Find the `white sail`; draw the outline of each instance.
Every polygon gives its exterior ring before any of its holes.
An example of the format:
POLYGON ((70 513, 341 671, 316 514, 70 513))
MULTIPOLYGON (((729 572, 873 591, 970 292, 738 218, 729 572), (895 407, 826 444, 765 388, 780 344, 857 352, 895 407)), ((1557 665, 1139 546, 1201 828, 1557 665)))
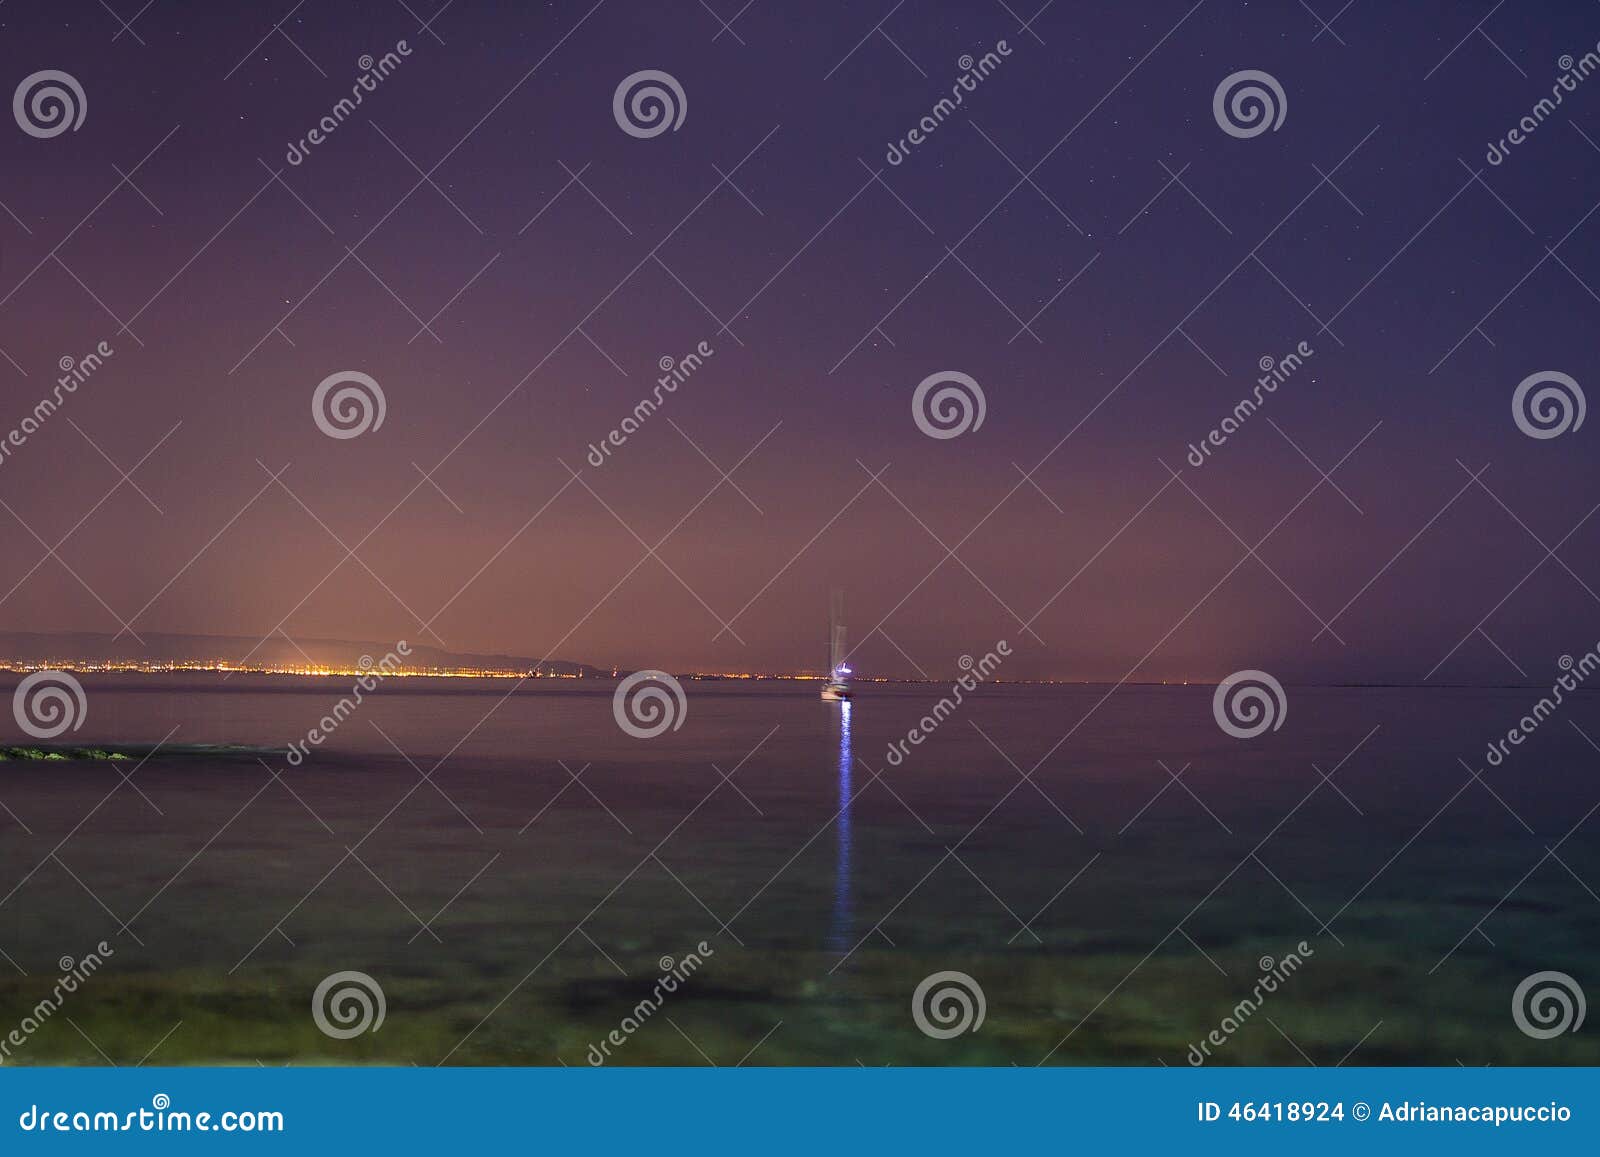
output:
POLYGON ((836 588, 831 592, 830 621, 830 649, 829 668, 830 676, 837 678, 839 668, 844 663, 846 651, 846 630, 843 618, 843 592, 836 588))
POLYGON ((850 670, 846 662, 846 632, 843 613, 843 593, 836 588, 831 591, 830 605, 829 660, 827 682, 820 695, 824 700, 847 700, 852 696, 847 682, 850 670))

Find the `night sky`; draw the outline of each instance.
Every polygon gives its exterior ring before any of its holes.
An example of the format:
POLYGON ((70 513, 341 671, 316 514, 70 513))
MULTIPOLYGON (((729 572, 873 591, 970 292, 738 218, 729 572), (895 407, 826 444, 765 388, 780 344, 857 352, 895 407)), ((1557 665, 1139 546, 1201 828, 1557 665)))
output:
POLYGON ((1086 3, 984 0, 504 3, 310 3, 234 4, 77 0, 9 0, 0 9, 0 64, 7 93, 42 69, 70 73, 86 95, 80 128, 40 139, 5 121, 0 144, 0 439, 51 393, 59 362, 108 342, 115 354, 0 464, 0 628, 389 640, 677 670, 814 670, 824 658, 829 587, 844 587, 858 672, 939 675, 1009 639, 1008 676, 1212 680, 1247 666, 1296 680, 1544 682, 1600 638, 1599 418, 1552 438, 1528 437, 1513 419, 1513 392, 1531 374, 1555 370, 1594 391, 1600 291, 1600 75, 1579 82, 1496 166, 1485 156, 1600 38, 1600 5, 1587 2, 1086 3), (312 419, 312 392, 340 370, 370 374, 385 395, 384 423, 352 439, 328 438, 312 419), (618 127, 612 96, 625 77, 648 68, 671 74, 686 95, 681 126, 643 139, 618 127), (971 375, 985 396, 982 426, 936 440, 912 420, 916 385, 941 370, 971 375), (1212 114, 1217 85, 1241 69, 1270 73, 1286 95, 1277 129, 1230 136, 1212 114), (1200 468, 1185 460, 1275 359, 1305 343, 1314 352, 1200 468), (598 468, 585 458, 653 389, 662 357, 682 358, 704 342, 715 352, 598 468), (411 53, 297 166, 285 154, 400 40, 411 53), (1010 52, 899 165, 885 155, 1000 40, 1010 52))

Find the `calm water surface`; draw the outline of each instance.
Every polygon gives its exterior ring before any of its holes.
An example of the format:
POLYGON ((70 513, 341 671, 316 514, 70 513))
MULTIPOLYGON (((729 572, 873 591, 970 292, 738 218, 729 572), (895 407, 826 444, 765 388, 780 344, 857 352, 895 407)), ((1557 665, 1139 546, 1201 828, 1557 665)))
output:
MULTIPOLYGON (((1600 988, 1600 749, 1600 697, 1579 694, 1500 767, 1487 767, 1483 751, 1539 699, 1531 689, 1291 689, 1283 728, 1250 742, 1228 738, 1212 719, 1210 687, 986 687, 895 767, 884 756, 945 692, 932 685, 865 686, 851 705, 821 703, 807 684, 690 683, 683 727, 653 740, 629 739, 612 718, 612 682, 469 683, 391 680, 299 768, 277 756, 161 754, 139 765, 0 763, 0 968, 0 1009, 9 1025, 50 989, 59 957, 80 958, 105 939, 115 955, 13 1059, 44 1062, 578 1064, 650 994, 663 967, 706 945, 702 967, 610 1053, 621 1064, 1185 1064, 1191 1046, 1233 1014, 1263 973, 1305 942, 1301 968, 1230 1032, 1210 1064, 1600 1064, 1594 1032, 1531 1040, 1511 1020, 1511 992, 1529 973, 1556 968, 1600 988), (311 992, 325 975, 355 968, 378 979, 387 1001, 382 1029, 343 1041, 321 1034, 310 1017, 311 992), (986 1018, 976 1031, 934 1040, 912 1018, 912 992, 927 975, 965 972, 982 988, 986 1018)), ((74 742, 254 745, 282 752, 349 690, 342 680, 88 678, 90 717, 74 742)))

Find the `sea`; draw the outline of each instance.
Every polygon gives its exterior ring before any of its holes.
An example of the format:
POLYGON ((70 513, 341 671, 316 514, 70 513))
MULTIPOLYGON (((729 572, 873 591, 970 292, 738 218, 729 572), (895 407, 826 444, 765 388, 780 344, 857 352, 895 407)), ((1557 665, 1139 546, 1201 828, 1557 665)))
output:
MULTIPOLYGON (((1600 1033, 1580 1027, 1585 990, 1600 993, 1600 695, 1579 693, 1535 718, 1536 687, 1287 687, 1267 729, 1243 739, 1219 726, 1212 686, 983 684, 956 703, 949 684, 863 683, 849 703, 821 702, 815 682, 688 679, 645 725, 622 712, 612 679, 389 679, 347 711, 352 680, 263 675, 87 675, 77 728, 49 742, 126 754, 128 758, 0 761, 0 1037, 22 1025, 5 1064, 760 1065, 1571 1065, 1600 1063, 1600 1033), (1490 757, 1511 728, 1527 734, 1490 757)), ((2 713, 0 745, 40 746, 2 713)))

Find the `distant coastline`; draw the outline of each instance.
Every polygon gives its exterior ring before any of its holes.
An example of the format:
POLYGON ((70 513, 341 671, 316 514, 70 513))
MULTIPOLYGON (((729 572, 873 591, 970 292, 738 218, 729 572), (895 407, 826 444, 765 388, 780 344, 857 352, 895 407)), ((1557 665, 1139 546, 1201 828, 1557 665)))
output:
MULTIPOLYGON (((39 670, 61 670, 80 675, 95 674, 144 676, 179 675, 238 675, 306 679, 346 679, 370 673, 366 667, 286 667, 214 665, 201 662, 156 664, 137 662, 84 663, 68 661, 24 662, 0 658, 0 674, 24 675, 39 670)), ((389 673, 385 680, 442 679, 465 681, 614 682, 635 672, 628 668, 608 669, 588 668, 581 672, 562 673, 509 669, 417 669, 389 673)), ((1539 687, 1535 683, 1357 682, 1299 682, 1284 680, 1285 687, 1334 690, 1519 690, 1539 687)), ((1150 680, 992 678, 984 682, 994 686, 1174 688, 1192 687, 1209 690, 1217 685, 1217 679, 1150 680)), ((743 673, 712 672, 672 672, 672 677, 685 682, 774 683, 820 683, 830 678, 827 672, 743 673)), ((946 685, 948 677, 855 676, 852 681, 858 685, 907 686, 946 685)), ((1581 687, 1572 694, 1600 693, 1600 687, 1581 687)))
MULTIPOLYGON (((367 674, 375 661, 395 644, 363 641, 144 633, 142 642, 101 633, 0 632, 0 673, 24 674, 47 669, 90 675, 234 675, 347 679, 367 674)), ((394 679, 515 680, 615 680, 635 673, 633 668, 605 667, 564 659, 537 660, 513 655, 454 652, 410 642, 405 665, 386 677, 394 679)), ((1138 680, 994 677, 988 683, 1016 686, 1145 687, 1214 687, 1219 678, 1203 676, 1182 679, 1138 680)), ((1539 685, 1531 682, 1457 683, 1380 680, 1284 681, 1286 686, 1356 689, 1531 688, 1539 685)), ((698 682, 819 682, 829 677, 825 670, 787 671, 676 671, 673 678, 698 682)), ((949 676, 874 676, 858 674, 852 680, 861 685, 937 685, 947 683, 949 676)))
MULTIPOLYGON (((308 676, 359 676, 397 645, 395 641, 379 642, 312 638, 299 640, 280 635, 257 637, 146 633, 140 639, 88 633, 0 632, 0 669, 19 671, 54 669, 85 673, 171 673, 274 674, 308 676)), ((535 659, 502 654, 457 653, 412 642, 407 645, 405 668, 396 674, 411 676, 452 677, 572 678, 595 677, 609 673, 591 665, 562 659, 535 659)))

